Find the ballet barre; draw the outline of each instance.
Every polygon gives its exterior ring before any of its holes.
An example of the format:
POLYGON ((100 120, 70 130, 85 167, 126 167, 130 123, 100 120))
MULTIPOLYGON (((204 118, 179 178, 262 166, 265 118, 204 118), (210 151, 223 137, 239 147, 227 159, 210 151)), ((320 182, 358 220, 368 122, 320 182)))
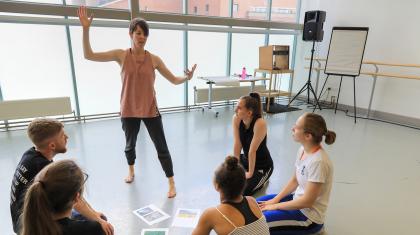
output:
MULTIPOLYGON (((394 78, 401 79, 420 80, 420 76, 401 74, 392 73, 384 72, 380 72, 379 66, 394 67, 416 68, 420 68, 420 64, 413 64, 391 63, 375 61, 363 61, 361 65, 370 65, 374 66, 375 72, 365 71, 361 71, 360 75, 364 75, 371 76, 373 79, 372 87, 371 89, 368 109, 367 112, 367 118, 370 118, 371 108, 375 90, 377 78, 380 77, 394 78)), ((321 61, 326 61, 326 59, 317 58, 313 60, 317 62, 317 66, 312 69, 317 72, 316 87, 316 92, 317 92, 320 75, 320 72, 324 70, 321 66, 321 61)), ((309 67, 305 67, 305 69, 309 69, 309 67)), ((304 58, 307 60, 309 58, 304 58)))

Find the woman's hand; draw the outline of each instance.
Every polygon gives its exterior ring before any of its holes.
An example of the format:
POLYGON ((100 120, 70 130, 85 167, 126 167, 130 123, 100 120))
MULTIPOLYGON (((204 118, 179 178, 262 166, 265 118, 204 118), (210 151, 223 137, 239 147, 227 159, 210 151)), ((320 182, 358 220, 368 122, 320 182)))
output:
POLYGON ((91 24, 93 19, 93 15, 92 13, 88 19, 87 14, 87 8, 84 6, 80 6, 77 12, 80 22, 82 26, 82 27, 86 28, 90 27, 91 24))
POLYGON ((271 210, 276 210, 277 208, 278 201, 273 198, 272 199, 265 201, 259 201, 258 204, 259 206, 262 211, 271 210))
POLYGON ((188 80, 192 79, 194 72, 196 68, 197 64, 194 64, 191 70, 187 69, 183 72, 186 74, 186 79, 188 80))
POLYGON ((259 206, 262 211, 277 210, 277 204, 259 204, 259 206))

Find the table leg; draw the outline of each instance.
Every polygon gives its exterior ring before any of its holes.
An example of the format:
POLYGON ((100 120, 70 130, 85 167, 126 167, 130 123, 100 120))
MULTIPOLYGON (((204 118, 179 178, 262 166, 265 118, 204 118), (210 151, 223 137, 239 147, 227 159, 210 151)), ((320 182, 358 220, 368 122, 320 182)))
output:
POLYGON ((211 109, 212 107, 212 87, 213 83, 212 82, 208 82, 209 86, 208 97, 208 109, 211 109))

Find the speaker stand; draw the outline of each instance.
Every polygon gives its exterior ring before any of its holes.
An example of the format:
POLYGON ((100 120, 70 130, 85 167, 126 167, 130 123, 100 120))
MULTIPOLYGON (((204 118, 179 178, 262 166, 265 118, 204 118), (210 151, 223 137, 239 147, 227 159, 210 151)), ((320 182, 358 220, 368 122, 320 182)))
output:
POLYGON ((311 104, 310 101, 310 94, 312 93, 313 97, 314 95, 315 103, 315 108, 318 106, 320 110, 322 110, 315 92, 311 84, 311 77, 312 71, 313 59, 315 48, 315 41, 313 41, 313 43, 311 53, 310 66, 308 79, 306 83, 292 99, 289 103, 288 106, 301 94, 306 90, 307 92, 307 104, 311 104))

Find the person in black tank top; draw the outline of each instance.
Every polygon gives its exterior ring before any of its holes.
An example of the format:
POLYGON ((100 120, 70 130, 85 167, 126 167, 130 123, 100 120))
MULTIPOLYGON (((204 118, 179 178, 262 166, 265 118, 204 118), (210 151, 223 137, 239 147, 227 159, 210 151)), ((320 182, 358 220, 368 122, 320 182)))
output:
POLYGON ((242 195, 246 184, 245 171, 239 162, 238 158, 231 156, 227 156, 223 164, 221 164, 215 171, 213 182, 215 189, 219 194, 220 200, 220 204, 215 207, 207 208, 201 215, 198 223, 195 229, 193 230, 192 235, 199 235, 210 234, 212 230, 221 235, 269 235, 269 227, 258 205, 253 197, 247 197, 242 195))
POLYGON ((260 190, 269 179, 273 170, 273 162, 269 151, 266 144, 267 138, 267 126, 265 121, 262 117, 262 113, 260 97, 258 93, 250 93, 250 95, 241 97, 237 105, 233 119, 234 145, 234 155, 240 159, 240 162, 247 172, 246 173, 247 184, 243 195, 253 195, 256 191, 260 190), (241 154, 241 150, 243 150, 243 154, 241 154))
POLYGON ((244 197, 242 197, 242 201, 238 203, 229 201, 225 201, 221 203, 226 204, 228 204, 232 206, 240 212, 243 216, 245 220, 245 224, 250 224, 258 220, 258 218, 252 211, 248 203, 248 200, 244 197))

